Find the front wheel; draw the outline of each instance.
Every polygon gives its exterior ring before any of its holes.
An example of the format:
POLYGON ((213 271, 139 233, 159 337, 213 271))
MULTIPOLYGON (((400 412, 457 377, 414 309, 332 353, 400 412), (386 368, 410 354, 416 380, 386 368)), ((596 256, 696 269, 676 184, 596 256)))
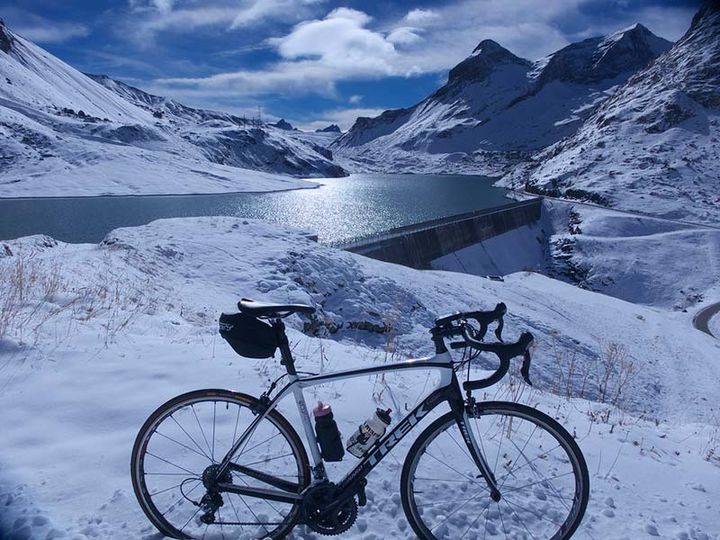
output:
POLYGON ((309 483, 309 466, 306 452, 295 430, 279 412, 273 410, 258 424, 231 459, 234 468, 221 473, 218 465, 251 424, 262 407, 256 398, 224 390, 200 390, 179 396, 164 404, 150 416, 138 434, 133 450, 131 468, 134 491, 145 514, 162 534, 175 538, 205 538, 280 539, 287 535, 299 518, 299 505, 249 497, 213 489, 214 483, 221 482, 249 487, 272 488, 261 480, 272 477, 295 487, 294 491, 301 492, 309 483))
POLYGON ((506 402, 487 402, 477 404, 474 414, 470 415, 468 427, 496 479, 501 496, 497 502, 491 498, 489 489, 469 452, 454 415, 450 413, 436 420, 415 441, 404 464, 401 481, 401 493, 404 511, 415 533, 423 539, 504 538, 559 540, 570 538, 580 524, 589 499, 589 475, 583 455, 574 440, 560 424, 545 414, 524 405, 506 402))

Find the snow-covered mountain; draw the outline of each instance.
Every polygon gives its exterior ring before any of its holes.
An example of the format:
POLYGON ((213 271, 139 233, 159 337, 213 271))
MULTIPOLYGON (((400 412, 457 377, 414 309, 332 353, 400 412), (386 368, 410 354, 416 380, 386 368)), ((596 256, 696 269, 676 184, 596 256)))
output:
POLYGON ((396 166, 406 160, 419 160, 420 168, 446 165, 458 161, 497 161, 499 152, 521 154, 537 151, 573 133, 598 104, 607 98, 609 92, 670 47, 671 43, 653 34, 640 24, 608 36, 588 39, 568 46, 545 58, 535 62, 520 58, 490 39, 482 41, 469 56, 449 72, 448 82, 433 94, 413 107, 387 111, 375 118, 359 118, 353 127, 333 144, 345 155, 360 161, 367 160, 396 166))
POLYGON ((233 115, 187 107, 170 99, 152 95, 104 76, 87 76, 0 24, 0 195, 79 194, 267 190, 301 186, 302 182, 247 170, 304 177, 345 175, 345 171, 332 160, 332 154, 320 145, 300 139, 280 129, 266 125, 258 125, 233 115))
POLYGON ((342 132, 340 128, 337 124, 331 124, 323 128, 319 128, 315 130, 316 132, 321 133, 340 133, 342 132))
POLYGON ((720 2, 707 2, 695 17, 689 30, 673 48, 631 79, 593 113, 575 135, 540 154, 533 165, 516 171, 509 180, 517 184, 525 182, 530 190, 593 201, 623 209, 645 212, 669 218, 688 219, 719 223, 720 214, 720 2))

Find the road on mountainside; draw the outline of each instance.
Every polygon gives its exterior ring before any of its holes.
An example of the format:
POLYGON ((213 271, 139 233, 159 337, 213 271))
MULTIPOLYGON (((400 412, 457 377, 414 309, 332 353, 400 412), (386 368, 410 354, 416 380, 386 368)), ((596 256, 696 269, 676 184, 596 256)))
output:
POLYGON ((720 336, 713 336, 709 328, 709 322, 712 317, 720 312, 720 303, 716 303, 706 307, 697 313, 693 319, 693 324, 695 328, 712 336, 720 339, 720 336))

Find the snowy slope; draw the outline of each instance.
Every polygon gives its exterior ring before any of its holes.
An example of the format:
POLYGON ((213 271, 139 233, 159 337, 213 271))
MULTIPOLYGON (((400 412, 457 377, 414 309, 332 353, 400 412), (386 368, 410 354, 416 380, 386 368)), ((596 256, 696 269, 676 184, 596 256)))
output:
POLYGON ((670 43, 654 35, 640 24, 630 28, 605 37, 593 38, 570 45, 535 63, 518 57, 491 40, 482 41, 471 55, 450 71, 447 83, 432 95, 413 107, 387 111, 375 118, 359 118, 353 127, 333 144, 343 155, 360 163, 368 161, 397 167, 417 154, 419 170, 426 166, 433 168, 451 167, 458 161, 476 161, 489 167, 498 159, 517 159, 572 134, 598 103, 607 98, 608 92, 669 48, 670 43))
MULTIPOLYGON (((35 236, 0 245, 0 272, 36 276, 27 284, 20 310, 0 342, 0 405, 4 412, 3 443, 0 447, 0 531, 23 538, 149 538, 154 532, 134 500, 128 472, 129 454, 136 431, 150 411, 177 393, 201 387, 229 387, 257 395, 281 369, 276 361, 239 359, 216 334, 216 317, 240 296, 311 303, 319 308, 319 317, 302 332, 305 320, 289 318, 290 338, 302 369, 332 371, 430 352, 428 326, 439 313, 506 302, 510 312, 504 335, 514 339, 522 329, 531 329, 538 339, 531 372, 538 390, 504 382, 485 397, 525 401, 557 417, 576 437, 588 460, 592 485, 591 504, 578 538, 719 538, 720 523, 713 501, 720 497, 718 395, 720 341, 689 329, 691 315, 638 306, 530 273, 512 274, 504 283, 444 272, 420 272, 320 246, 299 233, 253 221, 227 218, 161 220, 140 228, 115 230, 101 245, 70 245, 35 236), (571 361, 578 374, 595 372, 603 346, 611 341, 623 344, 636 370, 619 400, 621 408, 553 395, 568 387, 564 377, 571 361), (361 330, 359 324, 391 326, 390 334, 361 330), (112 275, 122 287, 107 282, 112 275)), ((408 378, 360 379, 319 389, 312 397, 331 401, 342 433, 349 434, 374 406, 412 406, 424 385, 420 374, 408 378)), ((409 443, 404 442, 369 478, 368 504, 345 539, 413 538, 398 503, 399 468, 409 443)), ((591 377, 583 396, 593 399, 599 395, 591 377)), ((353 462, 330 466, 331 476, 346 470, 353 462)), ((318 538, 300 528, 295 538, 318 538)), ((0 281, 4 294, 11 280, 0 281)), ((296 421, 288 405, 282 411, 296 421)))
POLYGON ((190 108, 167 99, 151 95, 104 77, 89 78, 0 24, 0 196, 127 194, 132 193, 178 193, 224 191, 259 191, 303 187, 309 184, 282 177, 259 174, 245 169, 296 176, 336 176, 346 174, 332 159, 332 154, 320 145, 291 137, 281 130, 267 126, 256 126, 232 115, 190 108))
POLYGON ((631 79, 596 111, 576 134, 539 155, 532 166, 523 169, 506 179, 506 183, 527 184, 531 190, 590 200, 620 208, 648 213, 669 218, 684 219, 716 224, 720 222, 720 22, 720 3, 710 1, 696 16, 689 31, 673 48, 631 79))

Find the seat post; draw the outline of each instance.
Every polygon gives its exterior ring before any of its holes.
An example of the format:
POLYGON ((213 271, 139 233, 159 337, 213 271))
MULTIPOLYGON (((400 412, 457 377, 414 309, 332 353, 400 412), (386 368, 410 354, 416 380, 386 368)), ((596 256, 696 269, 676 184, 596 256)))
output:
POLYGON ((275 330, 279 348, 281 353, 281 365, 285 366, 287 371, 291 375, 296 375, 297 373, 295 368, 294 361, 287 336, 285 332, 285 325, 282 319, 278 318, 272 321, 272 326, 275 330))

